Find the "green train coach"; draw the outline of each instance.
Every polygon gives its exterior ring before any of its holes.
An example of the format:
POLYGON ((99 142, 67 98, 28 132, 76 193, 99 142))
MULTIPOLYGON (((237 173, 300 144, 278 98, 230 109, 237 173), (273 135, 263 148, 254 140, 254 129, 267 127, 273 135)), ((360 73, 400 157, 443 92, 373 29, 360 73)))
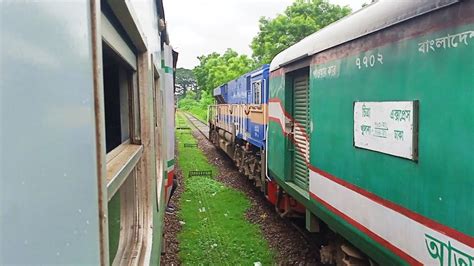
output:
POLYGON ((161 254, 165 251, 164 224, 165 209, 171 193, 175 168, 174 137, 174 77, 178 56, 170 44, 164 9, 163 0, 88 0, 84 1, 0 1, 0 166, 0 265, 160 265, 161 254))
POLYGON ((356 254, 360 251, 381 265, 405 264, 416 265, 474 265, 474 259, 474 103, 474 1, 433 0, 429 1, 379 1, 309 36, 276 56, 271 64, 268 112, 268 175, 286 195, 306 209, 307 227, 317 231, 326 230, 336 233, 342 240, 335 244, 328 243, 321 251, 322 260, 336 262, 333 254, 342 249, 347 257, 362 258, 356 254), (348 246, 357 246, 352 252, 348 246))

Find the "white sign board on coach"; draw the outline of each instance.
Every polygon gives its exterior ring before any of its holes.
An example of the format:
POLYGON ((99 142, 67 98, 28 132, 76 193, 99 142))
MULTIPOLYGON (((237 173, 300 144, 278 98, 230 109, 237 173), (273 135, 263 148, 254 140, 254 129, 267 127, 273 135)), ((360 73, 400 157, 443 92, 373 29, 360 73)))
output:
POLYGON ((361 148, 371 150, 417 161, 418 113, 418 101, 388 101, 386 102, 354 102, 354 146, 361 148))

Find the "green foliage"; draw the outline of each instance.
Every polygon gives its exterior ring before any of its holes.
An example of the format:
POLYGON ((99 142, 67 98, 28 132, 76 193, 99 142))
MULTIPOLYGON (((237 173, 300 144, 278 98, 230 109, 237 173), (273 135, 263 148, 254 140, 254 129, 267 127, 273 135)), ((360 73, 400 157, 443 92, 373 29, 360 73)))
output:
POLYGON ((245 55, 241 55, 229 48, 224 54, 213 53, 208 55, 199 56, 200 64, 192 70, 196 79, 197 87, 196 91, 187 90, 178 102, 178 108, 192 113, 202 120, 206 120, 208 106, 214 103, 212 95, 215 88, 252 70, 255 66, 254 60, 245 55))
POLYGON ((178 109, 189 112, 193 114, 199 118, 203 121, 207 121, 207 114, 208 106, 213 104, 214 100, 210 94, 206 91, 202 91, 200 95, 192 91, 189 91, 184 98, 178 101, 178 109))
POLYGON ((190 77, 189 70, 177 70, 177 94, 181 95, 178 105, 179 108, 190 112, 202 119, 206 121, 207 113, 207 106, 213 102, 212 97, 213 90, 217 87, 234 79, 264 63, 269 63, 275 55, 314 32, 345 16, 351 12, 350 8, 331 4, 326 0, 296 0, 292 5, 287 8, 283 14, 278 15, 275 19, 271 19, 262 17, 260 20, 260 31, 257 36, 253 39, 251 46, 253 51, 254 60, 245 55, 239 55, 236 51, 229 49, 222 55, 216 52, 198 57, 200 64, 192 70, 197 85, 197 89, 185 89, 184 83, 188 81, 185 77, 190 77))
POLYGON ((349 14, 352 10, 348 7, 341 7, 337 5, 331 4, 326 0, 296 0, 293 4, 286 9, 284 13, 279 15, 273 19, 262 17, 260 19, 260 30, 257 36, 252 40, 251 47, 253 51, 253 58, 260 64, 270 63, 275 56, 282 51, 301 40, 305 37, 317 31, 349 14))
POLYGON ((196 79, 192 70, 183 68, 179 68, 177 69, 176 70, 176 75, 175 94, 180 98, 185 97, 187 92, 196 90, 197 86, 197 84, 196 79))
MULTIPOLYGON (((249 222, 245 218, 245 212, 250 206, 250 202, 243 193, 227 187, 213 178, 203 177, 197 177, 187 178, 190 170, 212 170, 215 177, 218 172, 214 165, 209 164, 204 154, 196 148, 184 148, 184 143, 197 143, 191 134, 182 134, 179 130, 176 135, 178 143, 178 163, 184 177, 185 189, 180 200, 181 209, 178 214, 180 220, 184 222, 183 227, 178 236, 179 242, 179 255, 181 262, 185 265, 252 265, 256 262, 260 262, 264 265, 272 265, 274 254, 269 248, 268 244, 263 238, 258 226, 249 222)), ((177 119, 177 124, 183 126, 186 122, 179 113, 177 119)))
POLYGON ((199 66, 196 66, 193 71, 196 77, 198 87, 201 91, 205 91, 212 94, 213 89, 250 71, 256 66, 254 61, 246 55, 240 55, 232 49, 227 49, 227 51, 223 54, 214 53, 198 57, 200 62, 199 66))

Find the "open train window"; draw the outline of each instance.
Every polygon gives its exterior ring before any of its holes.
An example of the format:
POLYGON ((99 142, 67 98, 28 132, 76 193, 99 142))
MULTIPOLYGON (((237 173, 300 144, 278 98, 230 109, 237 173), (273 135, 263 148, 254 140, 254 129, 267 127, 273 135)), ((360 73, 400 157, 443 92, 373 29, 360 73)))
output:
POLYGON ((130 122, 132 114, 131 101, 132 91, 133 71, 117 57, 109 46, 103 44, 103 78, 105 117, 106 149, 107 153, 130 139, 130 122))
POLYGON ((253 103, 256 104, 261 104, 261 82, 260 80, 252 83, 253 99, 253 103))
POLYGON ((144 70, 138 66, 137 49, 130 40, 128 33, 122 28, 123 24, 111 9, 117 10, 123 8, 122 1, 101 1, 101 15, 100 28, 102 40, 102 66, 103 98, 101 103, 104 107, 103 119, 105 130, 105 145, 106 149, 105 160, 106 165, 105 177, 107 193, 107 198, 109 202, 107 220, 108 225, 109 247, 108 253, 110 262, 115 265, 121 258, 117 255, 122 254, 123 247, 122 242, 127 240, 121 236, 124 232, 123 228, 130 228, 130 217, 134 217, 138 209, 138 201, 134 192, 137 187, 137 179, 144 178, 136 168, 142 157, 144 148, 141 144, 140 131, 141 126, 138 77, 144 70), (136 204, 129 205, 130 201, 136 204))

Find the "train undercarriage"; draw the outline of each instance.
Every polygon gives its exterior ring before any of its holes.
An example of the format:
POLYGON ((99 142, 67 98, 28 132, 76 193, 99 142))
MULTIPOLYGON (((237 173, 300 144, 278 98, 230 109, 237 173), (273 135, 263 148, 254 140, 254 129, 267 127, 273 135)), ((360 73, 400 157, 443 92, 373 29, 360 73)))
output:
POLYGON ((260 188, 262 192, 266 192, 265 179, 265 174, 262 170, 265 162, 264 154, 263 150, 252 145, 248 142, 235 138, 233 134, 222 129, 218 128, 211 128, 209 138, 215 146, 217 146, 225 152, 235 163, 241 173, 245 174, 249 179, 254 181, 256 186, 260 188))

